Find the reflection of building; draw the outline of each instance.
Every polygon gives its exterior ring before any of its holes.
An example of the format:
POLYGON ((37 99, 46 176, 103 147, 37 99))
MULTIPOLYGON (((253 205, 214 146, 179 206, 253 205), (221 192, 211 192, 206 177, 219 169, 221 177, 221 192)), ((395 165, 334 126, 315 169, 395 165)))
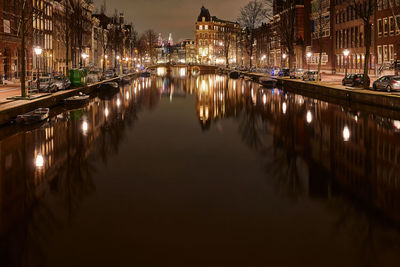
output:
POLYGON ((203 6, 196 22, 196 35, 197 59, 199 63, 218 64, 227 64, 226 60, 227 58, 230 64, 236 64, 238 51, 237 50, 237 39, 241 29, 238 23, 228 21, 219 19, 215 16, 211 16, 209 10, 203 6))
POLYGON ((247 92, 249 92, 248 83, 243 80, 229 80, 226 76, 210 75, 195 78, 196 84, 195 88, 196 90, 196 112, 202 128, 207 129, 211 126, 212 122, 226 117, 237 116, 240 112, 244 104, 243 103, 245 100, 243 96, 247 92))
POLYGON ((276 90, 264 90, 257 103, 262 117, 268 121, 274 136, 274 143, 294 156, 299 155, 306 160, 309 170, 309 196, 330 197, 341 192, 345 191, 360 200, 394 220, 400 221, 400 171, 400 122, 363 114, 347 112, 339 106, 322 101, 311 99, 298 95, 284 94, 276 90))

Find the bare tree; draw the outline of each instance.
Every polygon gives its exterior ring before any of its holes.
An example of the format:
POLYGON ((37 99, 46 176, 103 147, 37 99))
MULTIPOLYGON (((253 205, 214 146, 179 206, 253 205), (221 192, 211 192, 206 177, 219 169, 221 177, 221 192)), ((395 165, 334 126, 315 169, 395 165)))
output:
POLYGON ((232 34, 231 30, 228 30, 228 31, 224 33, 224 38, 223 42, 224 50, 223 50, 226 62, 226 66, 228 69, 229 65, 229 53, 231 49, 233 41, 232 38, 233 38, 233 34, 232 34))
POLYGON ((138 49, 140 54, 140 57, 147 56, 150 58, 150 62, 153 64, 156 58, 156 53, 155 48, 157 45, 157 37, 154 31, 152 30, 147 30, 147 31, 143 33, 139 41, 138 49))
POLYGON ((296 12, 296 0, 282 0, 282 12, 278 15, 280 15, 279 28, 281 43, 284 49, 288 54, 289 65, 289 69, 292 69, 295 60, 294 49, 294 44, 296 40, 295 32, 296 12))
POLYGON ((7 19, 11 21, 10 26, 10 33, 18 38, 21 42, 21 46, 19 65, 20 73, 21 97, 27 97, 27 92, 25 83, 26 77, 27 60, 26 53, 29 42, 32 32, 33 22, 37 19, 40 14, 39 10, 33 8, 32 1, 24 0, 14 0, 14 10, 4 10, 0 15, 3 19, 7 19))
MULTIPOLYGON (((115 13, 113 17, 111 22, 108 27, 107 37, 108 43, 108 49, 110 49, 114 51, 115 55, 121 54, 122 53, 123 43, 123 37, 122 26, 119 20, 117 11, 115 11, 115 13)), ((114 65, 116 68, 117 64, 117 56, 115 56, 114 59, 114 65)))
POLYGON ((257 0, 252 0, 246 5, 241 9, 238 19, 239 24, 246 29, 242 37, 243 46, 249 58, 250 67, 252 67, 252 63, 254 51, 255 31, 258 27, 260 27, 262 23, 266 18, 268 13, 266 8, 264 2, 257 0))
POLYGON ((330 17, 329 4, 330 4, 329 0, 313 0, 311 4, 312 4, 312 9, 311 18, 314 24, 314 32, 312 38, 317 40, 318 44, 319 53, 318 62, 318 79, 320 82, 321 78, 322 52, 323 50, 322 39, 326 37, 325 34, 330 28, 330 17))
POLYGON ((368 90, 369 87, 369 71, 370 51, 372 43, 372 33, 373 17, 376 4, 376 0, 367 0, 363 2, 358 2, 358 0, 347 0, 353 10, 355 11, 359 18, 363 20, 364 28, 364 33, 365 39, 364 37, 365 53, 364 69, 363 82, 363 87, 368 90))

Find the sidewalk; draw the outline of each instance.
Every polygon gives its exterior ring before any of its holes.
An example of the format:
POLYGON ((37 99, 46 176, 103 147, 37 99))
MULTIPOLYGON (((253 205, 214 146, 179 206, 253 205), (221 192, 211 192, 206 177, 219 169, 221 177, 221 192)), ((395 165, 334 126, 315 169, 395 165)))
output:
POLYGON ((10 102, 10 100, 7 100, 7 98, 21 95, 21 93, 20 86, 18 85, 12 84, 14 85, 0 85, 0 104, 10 102))

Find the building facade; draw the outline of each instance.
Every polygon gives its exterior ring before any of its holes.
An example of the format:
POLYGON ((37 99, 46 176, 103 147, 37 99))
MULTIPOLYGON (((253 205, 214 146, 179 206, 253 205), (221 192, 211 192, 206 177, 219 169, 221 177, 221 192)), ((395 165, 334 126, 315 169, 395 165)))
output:
POLYGON ((377 70, 378 74, 381 74, 391 70, 393 70, 393 62, 400 60, 400 0, 391 0, 389 1, 377 0, 377 9, 375 19, 376 17, 375 26, 375 32, 376 48, 377 70))
MULTIPOLYGON (((8 81, 14 81, 20 77, 20 73, 21 39, 16 30, 20 22, 17 18, 21 11, 21 8, 18 1, 14 0, 7 1, 3 1, 0 5, 0 83, 8 81)), ((31 58, 32 54, 32 49, 26 49, 25 53, 27 58, 26 65, 26 69, 28 76, 31 74, 32 66, 32 62, 31 58)), ((30 47, 30 37, 25 39, 26 43, 26 47, 30 47)), ((32 31, 32 30, 28 25, 27 29, 28 37, 32 31)), ((32 7, 30 1, 27 10, 31 11, 32 7)))
POLYGON ((238 38, 241 28, 238 23, 228 21, 219 19, 215 16, 211 16, 209 10, 203 6, 197 20, 195 33, 196 35, 196 47, 197 53, 196 60, 200 63, 225 65, 230 64, 237 64, 238 52, 237 46, 238 38))
MULTIPOLYGON (((359 17, 359 12, 356 12, 352 2, 341 0, 335 0, 334 19, 334 51, 336 59, 336 73, 345 73, 347 67, 349 73, 363 73, 365 58, 365 36, 363 19, 359 17), (346 49, 350 52, 347 57, 343 54, 346 49)), ((375 30, 372 28, 372 42, 369 66, 369 74, 376 74, 375 39, 375 30)))

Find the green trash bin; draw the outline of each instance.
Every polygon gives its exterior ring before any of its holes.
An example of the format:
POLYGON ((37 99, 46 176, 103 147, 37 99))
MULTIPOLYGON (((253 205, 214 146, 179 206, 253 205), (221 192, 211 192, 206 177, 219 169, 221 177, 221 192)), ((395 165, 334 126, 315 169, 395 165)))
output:
POLYGON ((85 86, 87 83, 87 78, 88 70, 86 69, 71 69, 69 72, 69 78, 73 87, 78 87, 85 86))

